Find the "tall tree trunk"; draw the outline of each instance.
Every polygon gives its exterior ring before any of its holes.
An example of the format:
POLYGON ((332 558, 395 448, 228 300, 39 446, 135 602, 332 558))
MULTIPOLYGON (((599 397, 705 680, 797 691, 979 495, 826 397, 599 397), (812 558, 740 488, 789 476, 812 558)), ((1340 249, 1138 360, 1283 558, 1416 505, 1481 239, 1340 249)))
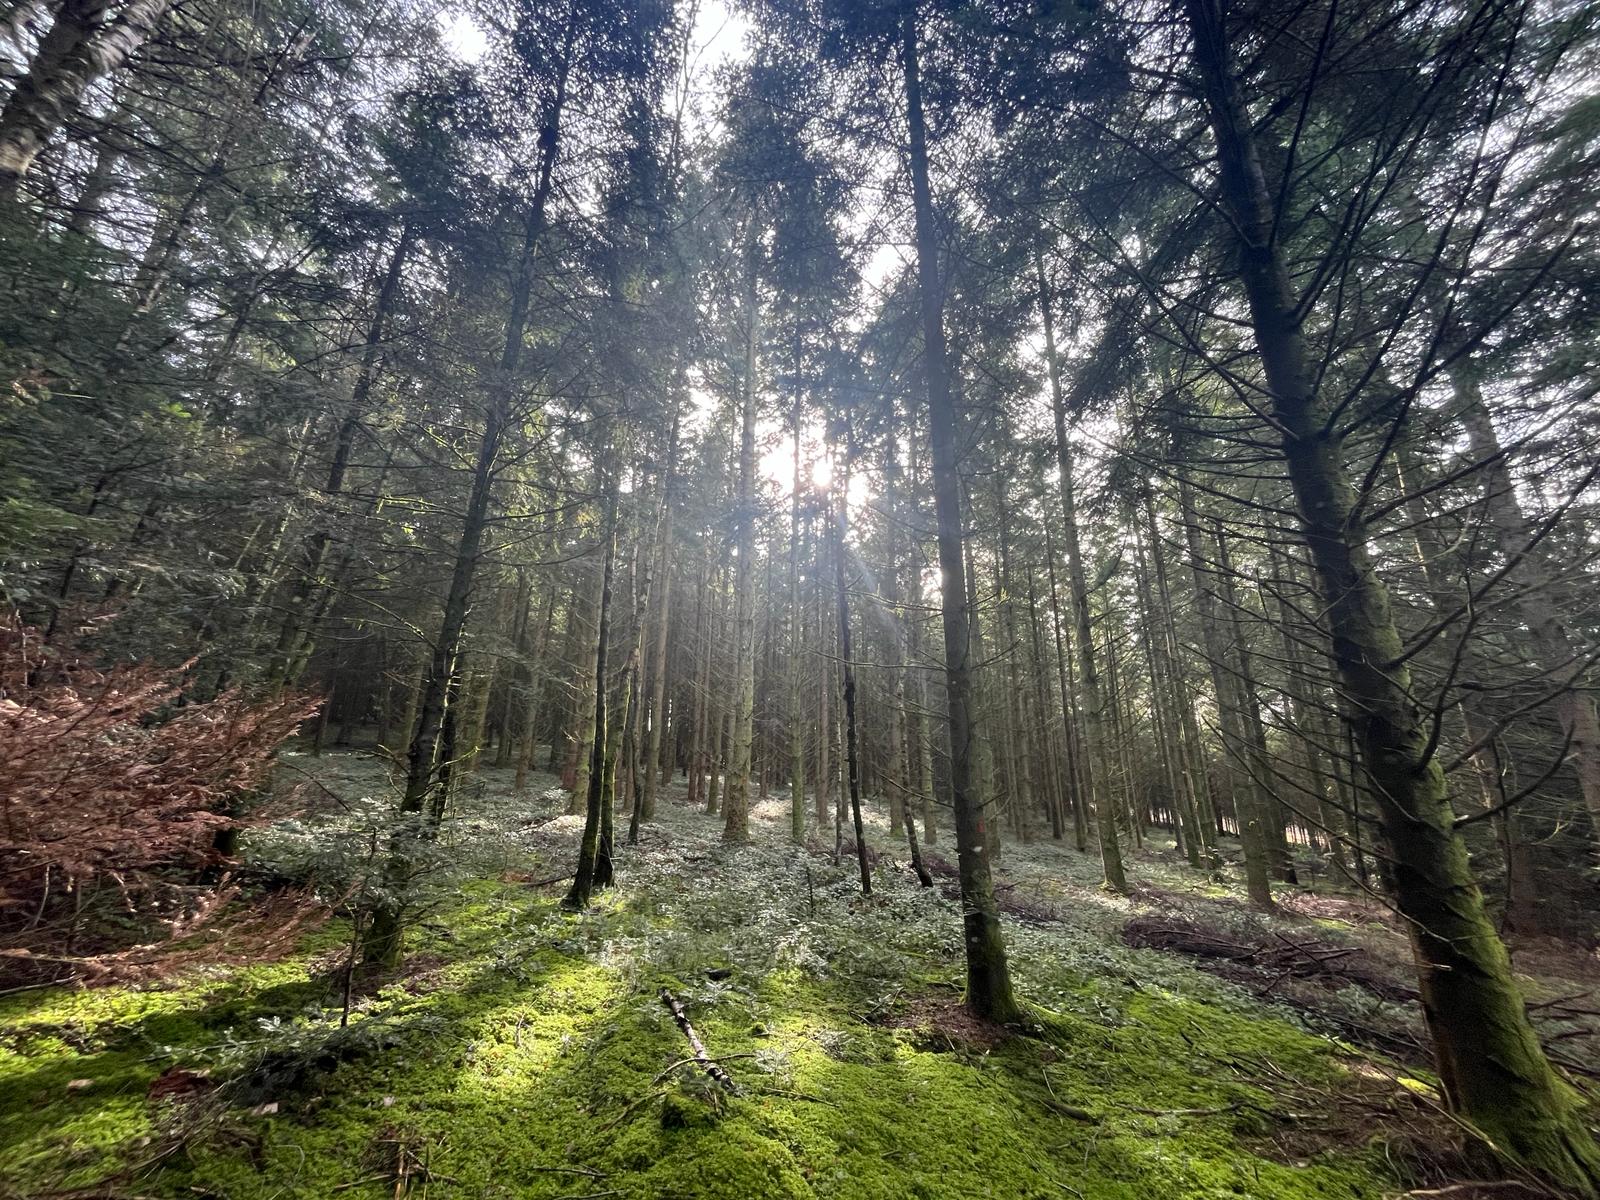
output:
POLYGON ((1066 774, 1071 783, 1071 804, 1074 832, 1074 846, 1081 853, 1088 849, 1087 791, 1083 759, 1076 736, 1077 712, 1074 702, 1074 678, 1068 659, 1068 638, 1061 628, 1062 605, 1058 593, 1056 558, 1053 542, 1047 529, 1047 562, 1051 601, 1053 635, 1056 653, 1058 682, 1062 715, 1064 751, 1067 757, 1066 774))
MULTIPOLYGON (((1132 521, 1137 566, 1136 573, 1143 642, 1148 660, 1151 694, 1151 716, 1163 772, 1171 794, 1173 825, 1178 847, 1192 867, 1201 867, 1203 845, 1189 780, 1182 755, 1182 738, 1174 710, 1177 702, 1168 646, 1151 588, 1151 561, 1159 551, 1159 546, 1145 544, 1136 515, 1132 521)), ((1150 504, 1147 492, 1144 503, 1150 504)))
POLYGON ((594 730, 593 689, 590 685, 594 676, 596 655, 599 651, 599 625, 604 583, 603 547, 597 546, 603 560, 595 564, 595 574, 585 591, 586 611, 574 628, 579 638, 584 638, 576 685, 575 718, 572 780, 569 794, 568 815, 577 815, 585 810, 589 788, 592 745, 591 738, 594 730))
POLYGON ((562 906, 576 911, 588 908, 599 870, 609 870, 610 846, 604 844, 604 809, 606 802, 608 736, 607 692, 607 655, 617 537, 618 480, 613 467, 608 480, 601 571, 600 599, 597 615, 597 650, 594 659, 592 725, 589 737, 589 760, 585 792, 585 820, 573 882, 562 906))
POLYGON ((524 792, 535 754, 545 683, 544 659, 554 616, 558 587, 551 583, 543 612, 539 622, 538 631, 525 651, 527 659, 527 690, 522 708, 522 717, 515 754, 516 768, 514 790, 519 796, 524 792))
POLYGON ((741 393, 739 471, 735 503, 735 542, 738 552, 735 574, 735 666, 731 712, 733 721, 727 781, 724 790, 724 841, 735 843, 749 841, 749 801, 753 731, 755 666, 756 580, 754 567, 755 547, 755 441, 758 396, 757 359, 759 346, 758 211, 753 204, 746 233, 744 314, 745 356, 741 393))
POLYGON ((389 969, 398 964, 402 949, 402 896, 408 885, 416 843, 429 839, 440 805, 430 804, 436 788, 440 796, 448 794, 454 763, 436 759, 447 711, 461 700, 460 656, 473 582, 486 529, 502 426, 492 402, 475 467, 468 508, 431 660, 420 697, 418 719, 409 744, 406 781, 390 841, 382 888, 366 932, 363 957, 367 963, 389 969))
POLYGON ((708 709, 714 651, 711 605, 707 602, 712 590, 714 579, 711 563, 711 549, 707 545, 699 573, 696 598, 695 637, 693 644, 695 672, 693 681, 691 722, 692 726, 688 757, 687 801, 692 808, 700 803, 706 780, 705 750, 708 740, 709 713, 708 709))
POLYGON ((679 437, 680 399, 674 398, 662 492, 662 508, 658 534, 658 551, 655 571, 659 596, 656 615, 655 643, 652 655, 652 694, 648 712, 649 730, 646 752, 646 773, 639 812, 644 820, 654 817, 663 736, 666 724, 666 703, 669 660, 669 635, 671 611, 671 554, 673 519, 673 484, 679 437))
POLYGON ((51 136, 73 116, 92 82, 122 67, 150 37, 172 4, 170 0, 128 0, 113 17, 114 0, 63 0, 48 31, 41 38, 25 74, 17 81, 0 114, 0 201, 15 200, 22 180, 51 136))
POLYGON ((1329 796, 1330 773, 1325 763, 1332 749, 1326 727, 1319 721, 1318 702, 1306 663, 1304 636, 1296 633, 1295 606, 1289 601, 1288 590, 1294 579, 1294 571, 1284 569, 1282 552, 1275 546, 1271 547, 1271 589, 1275 597, 1281 652, 1288 671, 1289 685, 1286 695, 1288 718, 1297 765, 1303 773, 1305 793, 1316 809, 1315 819, 1328 841, 1330 859, 1338 875, 1350 878, 1345 848, 1347 836, 1344 815, 1329 796))
POLYGON ((1092 628, 1090 600, 1080 541, 1073 475, 1073 459, 1055 341, 1053 307, 1042 259, 1035 259, 1054 420, 1059 489, 1070 592, 1074 617, 1072 624, 1083 704, 1085 750, 1082 765, 1088 804, 1094 812, 1106 888, 1117 893, 1126 893, 1127 884, 1115 822, 1115 805, 1111 795, 1103 698, 1099 681, 1092 628))
POLYGON ((343 492, 357 437, 370 409, 371 390, 377 378, 386 330, 399 295, 404 266, 414 240, 410 223, 403 224, 400 237, 390 257, 375 298, 372 318, 367 330, 357 377, 343 416, 338 425, 323 491, 323 510, 316 530, 304 543, 299 571, 287 601, 287 613, 277 644, 273 680, 278 687, 294 684, 293 665, 307 657, 317 630, 305 609, 314 590, 332 588, 335 582, 320 578, 332 537, 329 523, 333 514, 327 510, 343 492))
MULTIPOLYGON (((912 701, 909 707, 907 727, 915 792, 918 798, 923 829, 923 840, 930 846, 937 843, 937 824, 935 816, 933 767, 934 739, 931 730, 928 673, 923 667, 922 577, 920 567, 922 549, 919 539, 914 538, 912 552, 907 561, 906 590, 916 603, 907 615, 907 637, 908 681, 912 701)), ((914 499, 923 495, 915 422, 908 418, 911 510, 913 518, 907 524, 914 530, 920 525, 920 511, 914 499)))
POLYGON ((788 652, 786 715, 789 735, 790 837, 795 844, 804 844, 806 808, 805 792, 804 721, 801 693, 804 644, 803 629, 805 606, 801 592, 799 567, 801 554, 802 502, 801 458, 802 392, 797 382, 792 405, 792 485, 787 583, 791 625, 788 652))
POLYGON ((1272 871, 1282 881, 1294 884, 1297 880, 1286 837, 1284 808, 1273 785, 1275 777, 1266 742, 1252 656, 1243 623, 1243 607, 1235 586, 1236 574, 1232 564, 1226 531, 1219 517, 1213 516, 1212 522, 1218 567, 1213 574, 1232 634, 1230 648, 1233 652, 1227 668, 1234 680, 1236 697, 1247 743, 1239 746, 1237 751, 1244 757, 1261 820, 1272 871))
POLYGON ((842 691, 842 709, 845 731, 845 757, 850 808, 862 894, 873 894, 861 809, 861 776, 852 634, 848 599, 846 541, 848 518, 849 466, 851 452, 847 435, 842 484, 838 489, 834 527, 834 570, 842 691))
POLYGON ((826 619, 822 568, 825 558, 825 544, 830 540, 819 534, 813 538, 816 565, 817 617, 816 626, 823 649, 818 676, 820 682, 816 795, 815 799, 816 819, 819 833, 827 828, 832 808, 834 777, 831 756, 834 739, 834 726, 831 708, 833 661, 829 653, 834 623, 826 619))
POLYGON ((1028 612, 1031 649, 1030 680, 1042 741, 1039 757, 1043 778, 1043 806, 1045 815, 1050 823, 1052 840, 1061 841, 1065 833, 1062 811, 1062 791, 1051 731, 1054 716, 1048 681, 1050 673, 1042 637, 1036 573, 1031 564, 1028 570, 1028 612))
POLYGON ((943 324, 943 298, 922 101, 915 4, 905 3, 902 14, 901 46, 904 89, 910 136, 909 162, 913 189, 917 267, 937 532, 951 765, 951 788, 961 890, 967 972, 966 1004, 980 1017, 1007 1022, 1020 1020, 1022 1012, 1014 996, 986 850, 982 798, 973 790, 973 687, 965 556, 963 550, 960 480, 956 449, 956 411, 951 391, 943 324))
POLYGON ((1219 612, 1219 597, 1215 571, 1203 541, 1203 533, 1187 479, 1179 474, 1179 491, 1182 521, 1194 579, 1196 608, 1201 628, 1205 657, 1210 667, 1223 746, 1224 771, 1243 850, 1247 892, 1251 903, 1266 910, 1276 907, 1271 893, 1271 858, 1258 782, 1248 767, 1250 739, 1244 722, 1240 680, 1228 661, 1224 616, 1219 612))
POLYGON ((567 77, 577 20, 575 9, 569 20, 553 98, 540 137, 542 152, 536 186, 525 220, 521 252, 513 274, 503 347, 498 366, 485 389, 485 413, 463 527, 431 660, 420 697, 418 721, 409 746, 407 778, 390 838, 382 885, 365 935, 364 961, 382 967, 396 966, 402 953, 404 900, 417 843, 431 836, 426 806, 434 786, 448 795, 452 764, 435 760, 447 708, 460 702, 462 680, 458 669, 472 590, 487 527, 501 441, 508 421, 513 382, 521 361, 528 322, 537 245, 544 232, 545 214, 560 144, 560 123, 566 99, 567 77))
POLYGON ((1026 827, 1033 801, 1031 726, 1027 702, 1027 690, 1022 684, 1018 647, 1019 643, 1012 586, 1009 518, 1003 477, 997 473, 996 480, 999 521, 998 554, 995 561, 998 618, 1006 663, 1006 683, 1003 702, 1012 824, 1018 840, 1027 840, 1026 827))
POLYGON ((1173 601, 1153 492, 1147 490, 1144 497, 1145 516, 1156 588, 1156 610, 1161 624, 1160 639, 1167 668, 1170 701, 1178 719, 1176 732, 1179 764, 1193 819, 1194 836, 1208 865, 1214 869, 1219 865, 1215 846, 1216 822, 1193 709, 1193 698, 1185 680, 1173 601))
POLYGON ((1417 705, 1387 593, 1370 560, 1340 442, 1321 410, 1301 322, 1252 128, 1230 62, 1223 12, 1216 0, 1186 0, 1195 63, 1219 154, 1223 200, 1231 213, 1240 274, 1302 525, 1321 586, 1341 682, 1349 699, 1389 856, 1388 879, 1411 936, 1424 1011, 1444 1092, 1453 1109, 1485 1135, 1500 1152, 1584 1196, 1600 1196, 1600 1149, 1585 1125, 1581 1098, 1556 1075, 1545 1057, 1473 877, 1425 716, 1417 705))
MULTIPOLYGON (((973 700, 970 711, 972 774, 974 802, 984 816, 983 828, 985 861, 991 868, 1000 862, 1003 850, 999 832, 1001 808, 998 802, 997 778, 993 746, 987 722, 993 711, 989 673, 973 667, 973 700)), ((982 665, 990 660, 985 640, 982 610, 977 591, 977 576, 972 545, 964 544, 969 662, 982 665)))

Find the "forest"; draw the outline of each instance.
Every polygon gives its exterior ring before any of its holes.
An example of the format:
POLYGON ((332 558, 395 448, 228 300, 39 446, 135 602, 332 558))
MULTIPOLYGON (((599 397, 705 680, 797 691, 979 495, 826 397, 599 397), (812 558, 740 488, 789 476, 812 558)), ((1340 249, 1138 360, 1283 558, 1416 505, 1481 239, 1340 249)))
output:
POLYGON ((1600 4, 1549 0, 0 0, 0 1198, 22 1200, 1197 1198, 1204 1200, 1600 1199, 1600 4))

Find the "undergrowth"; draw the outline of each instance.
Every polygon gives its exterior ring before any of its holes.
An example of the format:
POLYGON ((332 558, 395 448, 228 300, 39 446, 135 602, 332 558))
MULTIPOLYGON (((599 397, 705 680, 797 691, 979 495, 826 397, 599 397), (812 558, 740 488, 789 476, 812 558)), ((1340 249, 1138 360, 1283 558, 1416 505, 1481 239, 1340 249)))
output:
MULTIPOLYGON (((1437 1170, 1419 1136, 1433 1109, 1427 1080, 1312 1031, 1296 1014, 1165 954, 1126 947, 1114 933, 1128 914, 1123 901, 1084 901, 1060 920, 1006 922, 1018 984, 1036 1014, 1029 1031, 987 1029, 959 1008, 960 928, 955 902, 920 889, 884 855, 871 900, 859 897, 849 871, 787 845, 782 813, 759 813, 754 845, 723 848, 715 819, 687 811, 674 791, 640 847, 619 850, 621 885, 581 916, 560 912, 555 891, 515 881, 558 874, 578 830, 548 776, 520 798, 492 771, 487 786, 465 798, 447 839, 456 864, 437 878, 399 976, 345 989, 349 925, 335 920, 281 962, 194 971, 159 986, 27 992, 0 1000, 0 1189, 10 1197, 78 1194, 271 1200, 332 1197, 817 1197, 1348 1198, 1392 1197, 1437 1170), (660 998, 663 986, 684 1002, 703 1040, 739 1084, 730 1095, 700 1071, 660 998)), ((326 868, 360 803, 260 834, 252 853, 292 877, 296 853, 326 868)), ((333 757, 321 780, 353 801, 383 789, 376 763, 333 757)))

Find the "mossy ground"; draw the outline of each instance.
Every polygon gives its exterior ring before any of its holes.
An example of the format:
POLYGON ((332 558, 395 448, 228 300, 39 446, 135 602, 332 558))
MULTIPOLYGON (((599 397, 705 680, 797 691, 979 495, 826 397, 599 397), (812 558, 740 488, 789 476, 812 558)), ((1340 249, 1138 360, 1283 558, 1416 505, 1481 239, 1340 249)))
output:
MULTIPOLYGON (((30 1197, 92 1187, 94 1195, 278 1200, 397 1195, 452 1197, 795 1197, 1372 1198, 1396 1194, 1413 1181, 1382 1125, 1335 1116, 1345 1107, 1425 1105, 1382 1066, 1306 1029, 1240 990, 1157 953, 1127 949, 1114 936, 1126 903, 1086 904, 1066 921, 1008 927, 1020 990, 1039 1008, 1037 1036, 1010 1036, 956 1019, 960 929, 955 905, 883 860, 873 900, 858 897, 849 872, 786 845, 777 797, 759 814, 751 847, 721 847, 719 820, 686 810, 674 792, 641 846, 619 851, 621 886, 580 917, 559 911, 557 890, 501 880, 559 872, 578 832, 547 777, 520 799, 491 771, 487 788, 460 818, 458 849, 472 870, 412 934, 401 976, 357 991, 348 1029, 340 1030, 340 970, 349 927, 331 922, 283 962, 193 972, 159 987, 23 993, 0 1001, 0 1193, 30 1197), (712 1055, 724 1057, 742 1092, 727 1097, 683 1060, 689 1049, 657 996, 664 985, 684 1000, 712 1055), (212 1072, 182 1098, 148 1098, 152 1082, 174 1068, 212 1072)), ((337 787, 379 789, 377 766, 349 756, 328 769, 337 787)), ((1059 879, 1088 870, 1054 846, 1059 879)))

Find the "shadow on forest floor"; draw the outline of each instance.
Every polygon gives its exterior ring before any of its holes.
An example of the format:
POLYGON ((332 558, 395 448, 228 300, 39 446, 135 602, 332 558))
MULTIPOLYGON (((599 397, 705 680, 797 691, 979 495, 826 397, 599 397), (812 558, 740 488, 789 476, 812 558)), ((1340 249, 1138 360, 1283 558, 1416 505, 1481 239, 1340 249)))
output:
MULTIPOLYGON (((509 773, 484 768, 442 839, 448 856, 399 976, 354 990, 348 1026, 340 1027, 347 924, 333 921, 282 961, 194 968, 159 985, 29 993, 0 1000, 0 1196, 271 1198, 842 1197, 1255 1197, 1380 1199, 1469 1177, 1423 1067, 1400 934, 1366 901, 1296 895, 1280 918, 1248 914, 1232 881, 1212 882, 1153 843, 1129 859, 1140 889, 1129 899, 1102 893, 1095 861, 1057 843, 1007 844, 999 872, 1016 983, 1039 1014, 1034 1037, 975 1023, 957 1003, 962 971, 958 903, 917 887, 880 817, 870 822, 875 896, 860 897, 853 866, 787 844, 787 796, 758 803, 749 846, 723 846, 720 818, 688 809, 681 788, 669 789, 638 847, 618 847, 619 884, 583 915, 561 913, 556 889, 519 882, 556 877, 572 857, 580 825, 549 775, 516 797, 509 773), (700 1073, 657 993, 665 986, 683 1001, 702 1038, 740 1085, 731 1097, 700 1073), (1330 955, 1338 971, 1311 968, 1306 956, 1330 955)), ((384 767, 360 753, 295 759, 335 799, 255 837, 247 853, 274 864, 334 861, 383 810, 384 767)), ((1527 980, 1536 1002, 1595 986, 1577 959, 1566 976, 1527 980)))

